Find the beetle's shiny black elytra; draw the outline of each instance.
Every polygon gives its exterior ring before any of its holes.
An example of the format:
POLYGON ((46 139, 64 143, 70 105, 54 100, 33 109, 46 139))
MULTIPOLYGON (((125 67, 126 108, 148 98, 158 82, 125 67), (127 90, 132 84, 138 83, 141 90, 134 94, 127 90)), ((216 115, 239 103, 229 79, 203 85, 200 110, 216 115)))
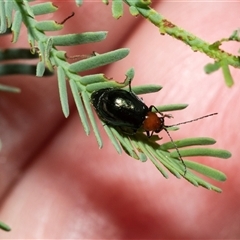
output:
POLYGON ((108 125, 115 127, 121 127, 128 128, 135 132, 141 127, 145 119, 148 112, 149 112, 149 108, 132 92, 121 89, 111 88, 106 88, 93 92, 91 97, 91 101, 100 119, 108 125))

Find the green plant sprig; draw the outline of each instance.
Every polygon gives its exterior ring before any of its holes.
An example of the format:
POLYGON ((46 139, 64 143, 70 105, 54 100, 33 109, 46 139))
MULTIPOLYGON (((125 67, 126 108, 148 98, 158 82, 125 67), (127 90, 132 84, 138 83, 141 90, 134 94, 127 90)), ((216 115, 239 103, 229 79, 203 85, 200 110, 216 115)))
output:
MULTIPOLYGON (((95 42, 105 40, 107 33, 102 31, 52 36, 46 36, 45 31, 57 31, 63 29, 63 24, 52 21, 37 21, 34 16, 51 13, 57 11, 57 7, 50 2, 41 3, 30 6, 27 0, 16 0, 14 1, 0 1, 0 29, 1 33, 5 33, 10 27, 13 35, 12 42, 17 42, 22 28, 22 23, 26 26, 28 35, 28 41, 31 47, 31 53, 39 57, 40 61, 37 65, 36 75, 40 77, 46 74, 46 67, 53 72, 56 69, 58 79, 59 93, 63 112, 66 118, 69 116, 69 107, 67 91, 67 84, 69 83, 83 127, 87 135, 90 133, 90 124, 91 124, 100 149, 103 145, 93 113, 90 101, 91 93, 101 88, 109 87, 118 88, 127 88, 128 83, 133 79, 134 73, 133 68, 126 72, 126 80, 122 83, 118 83, 112 79, 108 79, 103 73, 81 76, 81 72, 111 63, 120 60, 128 55, 129 49, 121 49, 101 54, 89 54, 89 57, 70 64, 65 52, 58 50, 57 47, 62 46, 70 46, 95 42)), ((175 151, 174 144, 170 142, 159 144, 159 137, 155 135, 150 139, 141 131, 134 135, 126 135, 121 130, 110 127, 102 123, 105 130, 117 151, 119 154, 123 150, 130 156, 143 162, 149 158, 166 179, 168 175, 164 167, 170 172, 178 178, 183 177, 195 186, 200 186, 221 193, 221 189, 209 183, 198 176, 194 172, 201 174, 218 181, 226 181, 226 176, 222 172, 204 165, 188 160, 184 160, 187 167, 187 172, 184 176, 184 167, 175 151)), ((149 2, 145 1, 129 1, 125 1, 130 7, 130 12, 134 15, 140 14, 145 17, 158 26, 162 33, 166 33, 173 36, 178 39, 182 40, 179 32, 184 31, 172 25, 161 17, 159 14, 149 7, 149 2)), ((230 152, 219 149, 193 148, 189 149, 190 146, 199 146, 215 144, 215 140, 207 138, 192 138, 175 141, 175 146, 186 149, 181 150, 181 154, 185 156, 210 156, 227 159, 231 156, 230 152)), ((225 66, 232 65, 239 67, 237 60, 234 56, 228 58, 224 55, 218 55, 218 46, 213 44, 211 54, 217 53, 214 58, 217 64, 210 66, 214 69, 218 69, 225 60, 225 66)), ((131 88, 137 94, 145 94, 159 91, 162 87, 158 85, 145 85, 131 88)), ((9 59, 20 58, 26 52, 22 48, 17 50, 6 52, 2 51, 0 54, 3 59, 9 59)), ((174 111, 183 109, 188 106, 185 104, 173 104, 158 107, 159 111, 174 111)), ((190 39, 191 35, 185 33, 186 41, 195 51, 210 52, 203 49, 208 46, 207 42, 203 48, 198 42, 196 48, 194 41, 190 39)), ((116 0, 113 3, 113 11, 116 18, 122 16, 123 8, 122 1, 116 0)), ((33 67, 23 65, 18 68, 18 73, 27 74, 33 74, 33 67)), ((1 84, 0 90, 14 92, 19 92, 19 89, 1 84)), ((1 75, 11 74, 7 65, 1 65, 1 75)), ((0 228, 6 231, 10 231, 10 227, 0 221, 0 228)), ((82 4, 82 0, 75 0, 78 6, 82 4)))
MULTIPOLYGON (((88 136, 90 129, 89 121, 92 126, 95 135, 100 149, 103 145, 102 140, 95 120, 90 101, 91 93, 101 88, 113 87, 114 88, 123 88, 127 86, 134 76, 133 68, 126 72, 126 78, 124 82, 120 83, 108 78, 101 73, 84 76, 81 76, 81 72, 111 63, 119 60, 127 56, 130 50, 126 49, 121 49, 101 54, 89 54, 89 57, 70 64, 66 56, 66 53, 57 49, 58 46, 70 46, 105 40, 106 32, 95 32, 72 34, 53 36, 46 36, 45 31, 62 29, 64 25, 51 21, 44 21, 38 22, 35 18, 35 13, 44 13, 42 4, 37 4, 33 6, 29 6, 27 1, 17 1, 13 6, 16 12, 13 16, 13 23, 12 27, 13 35, 13 40, 17 41, 20 30, 19 24, 13 24, 20 19, 24 23, 28 30, 28 39, 34 53, 36 50, 40 57, 40 61, 37 68, 37 75, 41 77, 45 70, 45 65, 50 69, 57 71, 60 99, 65 118, 69 116, 69 108, 67 90, 68 81, 85 131, 88 136)), ((167 174, 161 164, 177 177, 183 177, 196 186, 202 186, 220 193, 220 189, 204 181, 188 170, 185 176, 183 166, 177 155, 174 155, 174 151, 171 153, 169 148, 161 148, 161 144, 158 143, 158 137, 154 136, 150 139, 146 137, 144 133, 139 132, 135 135, 130 136, 125 134, 120 130, 107 126, 103 126, 117 151, 120 153, 122 149, 132 157, 145 162, 149 158, 166 178, 167 174)), ((224 174, 214 170, 210 171, 208 167, 201 165, 199 172, 198 169, 198 164, 190 164, 190 161, 186 161, 186 167, 190 166, 193 170, 204 174, 204 168, 209 176, 222 182, 225 179, 224 174)), ((205 148, 201 149, 195 150, 195 155, 213 156, 223 158, 227 158, 232 155, 224 150, 217 150, 206 152, 205 148)), ((160 91, 161 86, 155 85, 133 87, 133 92, 142 94, 160 91)), ((185 108, 187 104, 174 104, 157 108, 161 111, 174 111, 185 108)), ((55 11, 57 8, 49 3, 45 3, 45 7, 46 13, 55 11)), ((182 139, 180 144, 184 144, 186 148, 191 145, 182 139)), ((201 142, 202 138, 196 138, 194 142, 201 142)), ((143 7, 135 4, 139 8, 143 7)), ((143 9, 147 9, 145 5, 143 9)), ((204 144, 204 141, 199 145, 204 144)))
MULTIPOLYGON (((220 40, 213 43, 209 43, 189 32, 179 27, 175 24, 168 20, 155 10, 150 7, 152 1, 148 0, 112 0, 112 13, 114 18, 119 19, 123 14, 123 1, 129 6, 130 13, 134 16, 140 15, 149 21, 157 27, 162 35, 167 34, 178 40, 179 40, 190 46, 195 53, 197 51, 205 54, 214 60, 214 63, 207 64, 204 69, 207 74, 212 73, 220 68, 222 69, 226 85, 230 87, 234 84, 229 67, 230 66, 240 69, 240 57, 237 55, 233 55, 225 51, 220 48, 222 42, 227 41, 235 41, 239 42, 239 30, 234 31, 232 35, 228 38, 224 38, 220 40)), ((110 2, 107 0, 102 0, 106 5, 110 2)))

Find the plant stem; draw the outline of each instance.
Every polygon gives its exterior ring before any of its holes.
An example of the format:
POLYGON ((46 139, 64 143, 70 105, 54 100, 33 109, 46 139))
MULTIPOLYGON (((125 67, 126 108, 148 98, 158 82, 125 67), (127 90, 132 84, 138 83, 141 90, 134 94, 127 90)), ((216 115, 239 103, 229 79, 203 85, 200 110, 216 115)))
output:
POLYGON ((218 47, 222 44, 219 42, 211 44, 205 41, 188 32, 174 24, 169 21, 149 6, 150 2, 143 2, 132 0, 124 0, 124 2, 130 6, 133 10, 147 19, 159 28, 161 35, 167 34, 183 42, 191 47, 193 51, 198 51, 204 53, 211 58, 215 60, 215 62, 220 62, 224 60, 227 65, 230 65, 236 68, 240 68, 240 61, 239 57, 226 52, 218 47))

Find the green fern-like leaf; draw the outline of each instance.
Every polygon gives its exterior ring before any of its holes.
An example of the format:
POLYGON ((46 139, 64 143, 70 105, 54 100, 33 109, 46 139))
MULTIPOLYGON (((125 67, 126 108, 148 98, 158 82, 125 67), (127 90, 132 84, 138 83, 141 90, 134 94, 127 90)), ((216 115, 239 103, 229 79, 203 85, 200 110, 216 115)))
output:
MULTIPOLYGON (((129 10, 132 15, 136 17, 136 16, 140 15, 153 24, 158 28, 162 35, 168 34, 177 40, 179 40, 190 46, 195 53, 197 51, 203 53, 213 59, 215 63, 219 63, 219 67, 215 64, 208 64, 205 68, 206 73, 210 73, 217 70, 221 67, 222 69, 226 85, 230 88, 233 84, 233 79, 229 70, 229 66, 232 66, 236 68, 240 68, 240 63, 238 55, 234 55, 230 53, 226 52, 220 48, 222 42, 233 41, 240 42, 239 30, 235 30, 230 37, 222 39, 213 43, 209 43, 199 38, 193 34, 181 28, 167 19, 151 7, 151 0, 112 0, 112 13, 113 17, 117 19, 123 16, 123 2, 129 6, 129 10)), ((104 4, 109 4, 109 0, 102 0, 104 4)))
MULTIPOLYGON (((64 25, 53 21, 37 21, 35 16, 56 12, 58 8, 50 2, 40 3, 34 3, 30 6, 27 1, 0 1, 0 33, 7 33, 11 27, 12 43, 18 42, 23 23, 27 29, 28 41, 31 47, 30 51, 25 49, 9 49, 0 51, 0 61, 4 60, 25 59, 39 58, 38 66, 26 64, 7 64, 5 63, 0 65, 0 76, 12 74, 27 74, 36 75, 40 77, 51 75, 55 69, 57 73, 60 99, 63 112, 65 117, 69 117, 69 108, 67 90, 67 84, 70 84, 70 88, 85 132, 89 135, 91 125, 100 149, 103 144, 94 116, 90 100, 92 92, 105 87, 122 88, 128 89, 128 85, 134 76, 134 72, 132 68, 126 72, 126 79, 121 83, 117 82, 112 79, 108 79, 103 73, 82 76, 82 72, 91 69, 97 68, 120 60, 128 55, 129 49, 118 49, 104 53, 90 53, 88 57, 80 58, 80 60, 73 63, 69 63, 66 53, 56 48, 62 46, 70 46, 87 44, 102 41, 107 37, 107 32, 102 31, 98 32, 90 32, 51 36, 44 33, 50 31, 58 31, 63 29, 64 25)), ((203 148, 188 148, 191 146, 213 145, 215 140, 208 138, 183 139, 178 141, 159 144, 158 140, 160 140, 158 136, 154 136, 150 139, 141 131, 134 135, 127 135, 117 128, 110 127, 103 123, 103 126, 106 132, 118 153, 124 151, 130 156, 143 162, 150 160, 165 178, 169 177, 166 169, 178 178, 183 177, 195 186, 201 186, 221 193, 221 189, 200 178, 196 173, 201 174, 218 181, 226 181, 226 176, 221 172, 208 166, 184 159, 184 162, 187 168, 187 173, 184 174, 185 169, 174 147, 183 148, 179 150, 182 157, 193 156, 210 156, 222 158, 229 158, 231 155, 228 151, 216 149, 203 148)), ((132 1, 124 0, 113 0, 112 11, 114 17, 119 19, 123 14, 123 2, 128 3, 131 14, 135 16, 140 14, 157 26, 161 31, 179 39, 186 40, 192 35, 178 28, 170 29, 162 25, 164 18, 150 8, 150 1, 142 0, 136 0, 132 1), (182 37, 178 37, 179 31, 184 34, 182 37)), ((227 56, 219 50, 220 44, 212 44, 207 53, 210 56, 214 55, 215 65, 208 68, 210 72, 222 67, 226 81, 229 86, 233 84, 233 82, 228 66, 232 65, 239 68, 239 61, 232 55, 227 56)), ((137 94, 145 94, 159 91, 163 87, 156 85, 135 86, 131 89, 137 94)), ((188 104, 172 104, 164 106, 158 106, 157 109, 162 112, 167 111, 174 111, 186 108, 188 104)), ((194 50, 205 51, 200 46, 209 46, 198 38, 197 45, 193 45, 189 42, 187 42, 194 50)), ((11 92, 20 92, 20 89, 10 86, 0 84, 0 90, 11 92)), ((10 227, 0 221, 0 228, 6 231, 10 231, 10 227)), ((228 40, 239 40, 238 34, 234 33, 228 40)), ((75 0, 78 6, 82 5, 82 0, 75 0)), ((108 0, 104 0, 105 4, 108 4, 108 0)))
MULTIPOLYGON (((31 30, 28 30, 29 42, 35 42, 42 61, 40 68, 42 73, 43 62, 50 69, 57 68, 60 98, 64 114, 67 118, 69 112, 66 88, 66 80, 69 80, 73 96, 86 134, 89 134, 90 130, 88 121, 88 117, 91 124, 100 149, 103 145, 90 103, 90 97, 92 92, 102 88, 112 87, 115 88, 123 88, 128 86, 129 82, 133 79, 134 75, 133 69, 127 70, 125 82, 119 83, 108 79, 102 74, 97 74, 85 76, 81 76, 81 72, 111 63, 119 60, 127 56, 129 49, 119 49, 107 53, 97 54, 89 54, 88 58, 81 59, 74 63, 68 63, 65 52, 57 50, 56 46, 69 46, 104 40, 106 36, 106 32, 72 34, 63 36, 46 36, 42 30, 57 30, 59 25, 52 22, 37 22, 34 16, 34 12, 40 12, 35 8, 31 8, 29 12, 29 7, 17 5, 21 14, 25 10, 25 15, 22 19, 26 26, 31 25, 31 30)), ((184 173, 184 167, 177 154, 170 152, 167 143, 164 150, 157 141, 159 137, 155 136, 150 139, 140 132, 135 135, 126 135, 121 130, 106 126, 103 122, 104 127, 118 153, 121 152, 121 148, 129 155, 134 158, 144 161, 149 158, 166 178, 168 173, 163 169, 166 168, 178 178, 183 177, 196 186, 202 186, 219 192, 219 189, 201 179, 188 170, 186 176, 184 173)), ((150 1, 136 1, 129 4, 136 8, 139 13, 144 15, 150 10, 149 5, 150 1)), ((159 91, 162 87, 154 85, 147 85, 149 86, 134 87, 133 92, 142 94, 159 91)), ((188 105, 185 104, 174 104, 176 105, 161 106, 157 107, 159 111, 171 111, 183 109, 188 105)), ((113 5, 113 10, 116 16, 122 15, 121 1, 115 1, 113 5)), ((156 13, 155 15, 151 15, 151 21, 155 24, 159 24, 160 19, 156 13)), ((204 145, 205 140, 201 139, 196 139, 194 144, 204 145)), ((209 150, 212 156, 219 157, 219 151, 209 150)), ((203 155, 204 149, 195 150, 195 155, 203 155)), ((187 145, 187 141, 181 141, 176 144, 180 145, 187 145)), ((231 155, 226 154, 227 158, 231 155)), ((203 170, 198 171, 203 173, 203 170)), ((190 150, 188 148, 185 152, 190 150)))
MULTIPOLYGON (((100 148, 104 145, 103 144, 94 116, 90 100, 92 92, 100 89, 109 87, 118 88, 126 88, 134 76, 133 68, 126 72, 126 79, 121 83, 117 82, 112 79, 108 79, 103 73, 82 76, 82 72, 91 69, 106 65, 122 59, 128 55, 129 49, 119 49, 104 53, 90 53, 88 57, 81 58, 77 61, 73 63, 69 63, 65 52, 57 49, 58 46, 66 46, 81 45, 92 42, 102 41, 107 37, 107 32, 94 32, 52 36, 47 36, 44 31, 56 31, 63 28, 63 24, 60 24, 53 21, 37 21, 34 15, 45 14, 56 11, 58 9, 47 2, 44 6, 40 4, 29 6, 27 2, 16 2, 6 12, 16 11, 11 20, 9 13, 7 22, 12 23, 13 41, 17 41, 20 30, 19 22, 23 22, 27 28, 28 32, 28 40, 32 48, 31 52, 38 54, 40 59, 37 69, 38 76, 42 76, 45 71, 45 66, 52 71, 57 70, 60 99, 64 115, 69 116, 68 98, 66 88, 69 82, 72 93, 86 134, 90 134, 90 123, 100 148)), ((179 155, 172 151, 172 143, 159 144, 157 135, 150 138, 140 131, 134 135, 127 135, 119 129, 107 126, 103 123, 104 128, 116 149, 119 153, 123 150, 129 155, 134 158, 143 161, 150 159, 164 177, 168 177, 166 169, 178 178, 182 177, 194 185, 220 192, 221 190, 197 176, 192 170, 217 180, 221 181, 225 180, 223 173, 200 164, 194 164, 190 161, 184 160, 187 167, 187 173, 185 174, 184 166, 179 159, 179 155)), ((185 147, 181 151, 182 156, 189 156, 193 154, 199 156, 204 155, 229 158, 231 154, 227 151, 202 148, 192 150, 188 148, 191 145, 207 145, 215 143, 205 138, 196 138, 190 143, 190 139, 180 140, 175 142, 179 148, 185 147)), ((159 27, 161 31, 175 36, 178 29, 172 32, 161 25, 162 17, 149 7, 151 1, 125 1, 131 8, 131 12, 137 13, 142 15, 159 27)), ((153 85, 143 86, 133 87, 133 91, 137 94, 142 94, 160 91, 161 86, 153 85)), ((160 111, 174 111, 186 108, 188 104, 175 104, 173 105, 162 106, 156 107, 160 111)), ((122 5, 122 1, 115 0, 113 4, 113 13, 116 18, 122 16, 123 12, 122 5)), ((76 2, 81 5, 81 0, 76 2)), ((211 51, 216 51, 216 49, 211 49, 211 51)))

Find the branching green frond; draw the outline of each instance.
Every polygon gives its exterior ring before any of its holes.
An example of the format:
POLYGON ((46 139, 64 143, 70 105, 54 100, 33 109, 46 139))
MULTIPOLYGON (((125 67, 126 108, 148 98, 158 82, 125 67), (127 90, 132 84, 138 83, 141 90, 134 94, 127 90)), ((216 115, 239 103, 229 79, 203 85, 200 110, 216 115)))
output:
MULTIPOLYGON (((141 16, 148 20, 157 27, 162 35, 167 34, 178 40, 179 40, 191 47, 194 52, 198 51, 199 52, 203 53, 213 59, 216 64, 207 65, 204 70, 208 73, 211 73, 221 67, 223 72, 224 78, 227 86, 230 87, 233 85, 233 80, 231 74, 229 70, 229 66, 232 66, 236 68, 240 68, 240 60, 238 55, 233 55, 230 53, 226 52, 220 48, 222 43, 222 42, 233 41, 240 42, 239 29, 234 31, 229 38, 224 38, 220 40, 213 43, 209 43, 199 38, 193 34, 179 27, 175 24, 171 22, 164 17, 159 13, 150 7, 152 1, 148 0, 112 0, 112 14, 114 18, 119 19, 123 14, 123 9, 122 5, 124 1, 129 7, 129 12, 134 16, 142 15, 141 16)), ((102 0, 105 4, 109 4, 108 0, 102 0)))
POLYGON ((222 61, 223 59, 227 61, 228 65, 230 65, 239 68, 240 66, 240 62, 238 56, 235 56, 222 50, 217 47, 215 48, 210 48, 211 44, 206 42, 203 40, 188 32, 174 24, 169 21, 153 9, 150 6, 150 1, 132 0, 123 0, 130 6, 135 7, 138 11, 140 15, 141 15, 159 28, 161 34, 167 34, 177 39, 182 41, 191 47, 195 51, 203 52, 208 56, 216 61, 222 61))
MULTIPOLYGON (((56 11, 58 9, 50 3, 45 3, 29 6, 27 2, 16 1, 15 4, 11 5, 16 11, 13 17, 13 23, 12 27, 13 35, 13 42, 17 41, 19 35, 21 23, 23 22, 27 28, 28 32, 28 38, 29 42, 32 47, 32 52, 38 53, 40 60, 37 66, 36 73, 37 71, 37 76, 42 76, 45 72, 45 66, 47 66, 49 70, 53 71, 54 67, 57 68, 59 91, 60 99, 64 115, 67 117, 69 114, 69 109, 67 93, 66 79, 71 79, 71 89, 80 114, 83 114, 83 108, 85 107, 89 116, 100 147, 102 144, 96 125, 93 121, 93 116, 89 101, 89 94, 86 94, 86 89, 89 84, 88 82, 85 86, 81 84, 82 77, 78 74, 84 71, 106 65, 119 60, 128 55, 129 51, 128 49, 120 49, 106 53, 100 54, 95 53, 82 60, 80 55, 80 60, 70 64, 64 52, 57 50, 56 46, 69 46, 95 42, 101 41, 106 38, 106 32, 94 32, 71 34, 55 36, 46 36, 44 31, 56 31, 63 28, 63 24, 60 24, 54 21, 37 21, 34 14, 45 14, 56 11), (77 97, 77 93, 82 95, 83 102, 77 97)), ((84 116, 82 119, 86 133, 89 134, 89 128, 86 123, 86 119, 84 116)))
MULTIPOLYGON (((91 53, 87 56, 82 57, 73 63, 68 63, 68 58, 66 53, 56 48, 59 46, 70 46, 101 41, 106 38, 106 32, 97 32, 81 33, 53 36, 47 36, 44 31, 55 31, 63 28, 63 24, 60 24, 53 21, 36 21, 35 14, 43 14, 56 11, 56 8, 49 3, 45 3, 45 5, 37 4, 30 7, 26 1, 14 4, 15 13, 12 20, 13 41, 17 41, 20 29, 18 21, 23 22, 27 28, 28 32, 28 40, 32 48, 31 50, 39 55, 40 61, 37 67, 37 74, 40 76, 44 73, 46 65, 50 70, 56 69, 57 71, 60 99, 64 115, 69 116, 69 109, 67 91, 67 85, 69 81, 71 91, 84 129, 87 135, 90 133, 90 125, 91 125, 99 146, 101 148, 103 144, 94 116, 90 101, 91 93, 99 89, 108 87, 119 88, 126 88, 128 91, 128 85, 134 76, 133 68, 126 72, 126 79, 122 82, 117 82, 101 73, 86 76, 82 76, 82 72, 120 60, 128 55, 129 49, 119 49, 104 53, 91 53)), ((188 172, 184 174, 185 168, 179 158, 174 146, 186 149, 180 149, 181 156, 211 156, 223 158, 230 158, 230 153, 223 150, 204 148, 191 148, 195 146, 211 145, 215 143, 215 140, 208 138, 202 138, 186 139, 175 141, 176 146, 171 143, 162 143, 162 141, 156 134, 149 139, 143 132, 139 131, 133 135, 127 135, 120 129, 108 126, 102 122, 105 131, 119 154, 123 150, 130 156, 141 161, 151 160, 164 177, 168 177, 167 170, 178 178, 184 178, 195 186, 201 186, 218 192, 222 191, 201 178, 193 172, 199 173, 219 181, 225 180, 224 174, 207 166, 185 160, 188 172)), ((205 42, 193 35, 182 30, 165 19, 153 9, 149 7, 150 1, 124 0, 130 7, 131 13, 137 13, 145 17, 158 27, 162 34, 166 33, 185 42, 195 50, 206 53, 216 61, 222 64, 224 59, 227 65, 240 66, 236 57, 219 50, 217 45, 212 45, 212 48, 204 49, 211 45, 205 42)), ((143 86, 131 87, 136 94, 145 94, 159 91, 162 87, 158 85, 147 85, 143 86)), ((158 106, 157 109, 162 112, 167 111, 174 111, 186 108, 188 104, 173 104, 164 106, 158 106)), ((123 15, 122 1, 118 0, 114 0, 112 10, 116 19, 123 15)), ((81 0, 76 2, 81 5, 81 0)))
MULTIPOLYGON (((11 26, 12 38, 13 43, 18 41, 23 23, 27 29, 28 41, 31 48, 29 52, 23 49, 0 50, 0 60, 17 59, 26 59, 39 58, 38 66, 26 64, 0 64, 0 75, 19 74, 28 74, 40 76, 50 75, 56 69, 61 106, 65 117, 69 117, 69 107, 67 89, 67 84, 69 84, 85 133, 89 135, 91 126, 100 148, 104 145, 95 119, 90 100, 92 92, 107 87, 128 89, 129 82, 134 78, 134 69, 126 71, 126 79, 122 82, 117 82, 101 73, 83 76, 83 72, 121 60, 128 55, 129 49, 119 49, 104 53, 93 53, 83 56, 79 56, 71 59, 78 59, 73 63, 69 63, 67 54, 56 47, 88 44, 104 40, 108 34, 104 31, 79 33, 54 36, 48 36, 45 32, 62 30, 64 25, 55 21, 37 21, 35 16, 56 12, 58 8, 50 2, 40 3, 29 5, 28 1, 16 0, 14 1, 0 1, 0 32, 5 33, 11 26)), ((204 145, 213 145, 216 140, 208 138, 194 138, 182 139, 174 142, 162 143, 162 139, 155 135, 149 138, 140 130, 135 134, 129 136, 120 129, 108 126, 102 123, 106 132, 118 153, 124 151, 130 156, 143 162, 150 160, 166 179, 168 175, 167 170, 178 178, 184 178, 195 186, 200 186, 218 192, 222 192, 219 188, 209 183, 198 175, 201 174, 218 181, 226 181, 226 176, 221 172, 205 165, 183 159, 188 171, 184 175, 185 167, 181 161, 178 153, 175 148, 177 146, 182 157, 193 156, 210 156, 228 159, 231 155, 228 151, 217 149, 202 147, 204 145), (191 146, 202 146, 200 148, 191 146)), ((209 73, 222 68, 228 86, 232 86, 233 82, 228 66, 240 67, 239 57, 225 52, 220 49, 221 43, 225 40, 210 44, 181 29, 164 18, 150 7, 150 0, 113 0, 112 9, 113 15, 116 19, 123 15, 123 2, 128 3, 132 16, 141 15, 157 26, 162 34, 168 34, 188 44, 193 50, 202 52, 214 59, 215 63, 205 68, 209 73)), ((152 93, 160 91, 162 87, 157 85, 132 86, 133 93, 140 94, 152 93)), ((160 112, 181 110, 187 107, 187 104, 172 104, 156 107, 160 112)), ((18 88, 0 84, 0 90, 12 92, 20 92, 18 88)), ((0 221, 0 228, 6 231, 11 231, 8 226, 0 221)), ((239 35, 236 31, 229 39, 239 41, 239 35)), ((78 6, 82 4, 82 0, 75 0, 78 6)), ((103 0, 107 5, 109 0, 103 0)))

